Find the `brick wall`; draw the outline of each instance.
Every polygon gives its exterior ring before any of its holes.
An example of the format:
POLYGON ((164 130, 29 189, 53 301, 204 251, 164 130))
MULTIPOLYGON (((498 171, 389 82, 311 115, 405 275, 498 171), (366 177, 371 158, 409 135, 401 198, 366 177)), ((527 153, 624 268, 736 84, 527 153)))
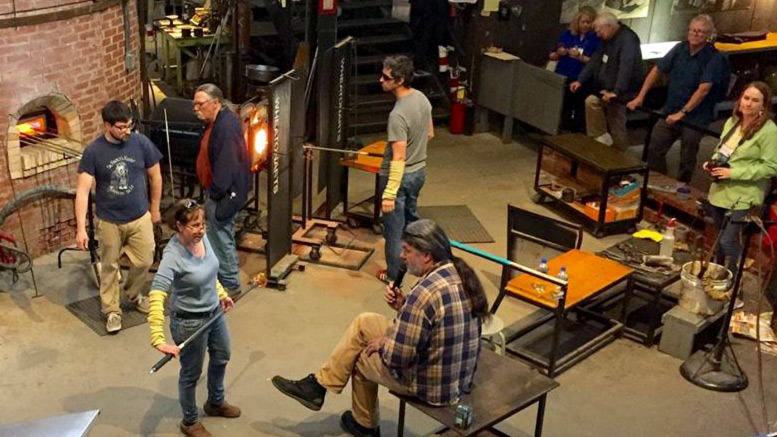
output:
MULTIPOLYGON (((127 101, 133 97, 139 104, 141 94, 140 75, 138 69, 128 72, 124 70, 124 33, 122 8, 118 5, 100 12, 67 20, 0 30, 0 206, 7 204, 14 195, 43 184, 51 184, 75 188, 77 163, 72 164, 22 179, 10 180, 7 163, 7 138, 10 116, 30 100, 52 93, 59 93, 67 97, 76 107, 81 123, 82 138, 86 144, 102 133, 100 110, 109 99, 127 101)), ((38 202, 21 213, 29 251, 37 256, 74 243, 73 203, 64 201, 38 202)), ((129 0, 132 52, 139 56, 138 28, 135 0, 129 0)), ((13 234, 21 243, 22 235, 18 216, 14 213, 0 228, 4 232, 13 234)), ((62 0, 17 0, 17 9, 42 7, 62 4, 62 0)))

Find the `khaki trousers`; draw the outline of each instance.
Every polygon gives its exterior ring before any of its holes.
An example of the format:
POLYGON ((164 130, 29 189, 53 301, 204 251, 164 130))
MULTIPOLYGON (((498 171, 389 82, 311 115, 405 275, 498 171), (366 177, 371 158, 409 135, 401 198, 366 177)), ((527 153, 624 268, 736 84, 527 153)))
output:
POLYGON ((626 128, 626 107, 622 104, 613 102, 609 103, 604 101, 597 95, 589 95, 585 101, 586 125, 587 135, 593 138, 597 138, 604 134, 609 132, 613 140, 613 146, 622 151, 627 150, 629 145, 628 134, 626 128))
POLYGON ((337 394, 341 393, 350 378, 352 385, 352 410, 354 418, 360 425, 370 428, 376 428, 379 424, 378 384, 400 394, 410 394, 409 390, 399 381, 394 378, 383 363, 379 353, 375 353, 369 357, 363 351, 371 339, 384 336, 391 323, 385 316, 374 313, 363 313, 357 316, 345 332, 326 363, 315 375, 318 382, 329 391, 337 394))
POLYGON ((98 220, 96 230, 99 246, 101 266, 100 274, 101 278, 100 291, 102 310, 104 314, 116 313, 121 314, 120 301, 119 271, 119 260, 123 252, 128 256, 131 266, 128 272, 125 286, 128 298, 132 300, 137 299, 146 281, 148 271, 153 261, 155 244, 150 213, 148 212, 138 219, 125 224, 117 224, 103 220, 98 220))

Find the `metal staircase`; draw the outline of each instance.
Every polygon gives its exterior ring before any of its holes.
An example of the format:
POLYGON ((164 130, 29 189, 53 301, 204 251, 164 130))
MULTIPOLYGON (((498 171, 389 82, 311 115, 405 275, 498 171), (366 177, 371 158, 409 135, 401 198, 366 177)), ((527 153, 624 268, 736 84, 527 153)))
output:
MULTIPOLYGON (((384 57, 394 54, 404 54, 412 56, 413 42, 412 34, 407 23, 391 17, 392 0, 344 0, 340 3, 341 13, 337 22, 338 40, 351 35, 355 40, 356 50, 350 84, 351 119, 349 137, 356 137, 365 134, 385 131, 389 114, 395 102, 393 95, 384 92, 379 82, 379 78, 384 57)), ((428 72, 437 70, 437 66, 415 65, 417 73, 412 86, 423 92, 429 99, 433 107, 433 117, 436 122, 448 120, 449 104, 445 89, 436 75, 428 72)))

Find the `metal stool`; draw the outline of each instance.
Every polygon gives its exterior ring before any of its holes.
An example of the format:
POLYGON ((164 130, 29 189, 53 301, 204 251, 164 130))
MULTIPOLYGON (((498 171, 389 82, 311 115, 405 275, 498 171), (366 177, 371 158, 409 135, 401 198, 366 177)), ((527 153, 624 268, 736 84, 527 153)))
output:
POLYGON ((505 355, 506 343, 505 337, 503 333, 504 323, 498 316, 491 314, 490 320, 483 324, 482 329, 481 337, 490 341, 498 346, 497 353, 504 356, 505 355))

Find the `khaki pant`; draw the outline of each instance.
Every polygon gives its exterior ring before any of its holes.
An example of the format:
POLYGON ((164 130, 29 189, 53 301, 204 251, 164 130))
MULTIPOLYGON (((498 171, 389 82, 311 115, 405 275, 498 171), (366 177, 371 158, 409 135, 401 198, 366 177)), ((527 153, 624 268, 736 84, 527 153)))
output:
POLYGON ((626 127, 626 108, 623 104, 614 102, 609 103, 604 101, 597 95, 589 95, 585 101, 586 125, 587 135, 593 138, 597 138, 604 134, 609 132, 613 140, 613 146, 619 150, 624 151, 628 149, 629 143, 626 127))
POLYGON ((117 313, 121 315, 120 302, 119 271, 119 260, 123 252, 127 255, 131 264, 127 277, 125 286, 128 298, 132 300, 137 299, 146 281, 149 268, 153 262, 155 244, 150 213, 146 212, 141 218, 125 224, 117 224, 100 219, 97 224, 96 232, 99 243, 101 267, 100 276, 100 292, 103 314, 117 313))
POLYGON ((352 410, 354 418, 360 425, 370 428, 379 426, 378 384, 400 394, 410 394, 409 390, 393 377, 383 363, 378 352, 369 357, 363 351, 371 339, 385 335, 391 323, 386 317, 375 313, 363 313, 357 316, 345 332, 326 363, 315 375, 318 382, 329 391, 337 394, 341 393, 350 378, 352 383, 352 410))

